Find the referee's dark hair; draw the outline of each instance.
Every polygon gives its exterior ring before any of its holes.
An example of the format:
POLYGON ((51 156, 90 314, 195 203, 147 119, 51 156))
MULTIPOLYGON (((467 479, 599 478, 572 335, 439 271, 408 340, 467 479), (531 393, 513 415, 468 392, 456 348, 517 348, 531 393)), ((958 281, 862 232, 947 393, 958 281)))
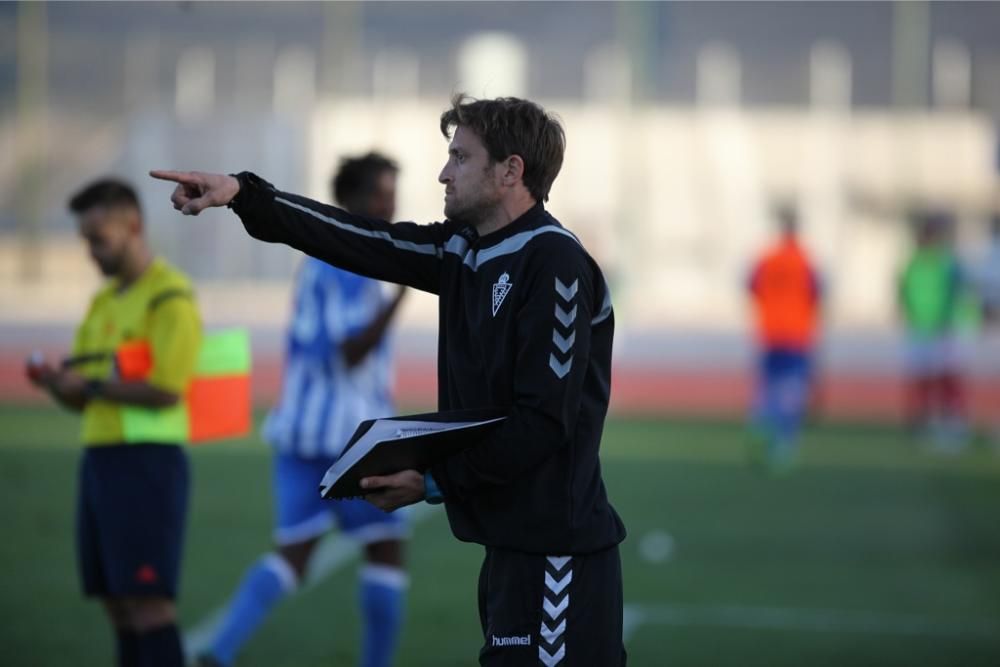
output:
POLYGON ((398 174, 399 167, 393 160, 379 153, 372 151, 363 156, 343 158, 332 181, 333 194, 336 201, 342 207, 349 210, 356 210, 362 207, 361 199, 375 191, 378 176, 387 171, 398 174))
POLYGON ((494 163, 502 161, 513 155, 519 155, 524 163, 523 183, 537 202, 547 201, 550 189, 562 166, 566 142, 565 133, 558 119, 533 102, 524 99, 509 97, 484 100, 477 100, 459 92, 451 99, 452 107, 441 114, 440 129, 445 138, 451 139, 451 128, 461 126, 469 128, 481 139, 494 163))
POLYGON ((141 212, 141 207, 134 188, 127 181, 111 178, 102 178, 85 186, 70 198, 67 206, 71 212, 78 215, 96 207, 116 208, 121 207, 129 207, 141 212))

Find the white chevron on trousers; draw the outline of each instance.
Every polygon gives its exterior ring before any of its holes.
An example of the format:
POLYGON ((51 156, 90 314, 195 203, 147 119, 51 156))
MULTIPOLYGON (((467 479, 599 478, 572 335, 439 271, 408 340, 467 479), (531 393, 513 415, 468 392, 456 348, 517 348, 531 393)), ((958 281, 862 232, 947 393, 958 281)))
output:
POLYGON ((564 556, 560 557, 554 556, 548 556, 547 559, 550 564, 554 567, 557 573, 564 568, 566 564, 571 560, 571 556, 564 556))
POLYGON ((543 647, 539 646, 539 660, 547 667, 553 667, 559 663, 565 656, 565 643, 553 654, 549 654, 543 647))
POLYGON ((572 571, 570 569, 562 579, 558 581, 552 577, 550 573, 546 572, 545 577, 545 581, 546 585, 551 591, 557 595, 561 594, 564 589, 572 581, 572 571))
MULTIPOLYGON (((546 589, 543 589, 543 609, 553 626, 549 626, 544 615, 541 624, 540 635, 547 645, 553 647, 564 638, 568 617, 568 610, 571 593, 567 588, 572 580, 571 556, 546 556, 545 581, 546 589), (556 605, 550 596, 555 597, 562 595, 562 601, 556 605), (561 615, 563 619, 555 626, 556 621, 561 615)), ((554 653, 550 653, 539 643, 539 661, 547 667, 552 667, 562 662, 566 653, 566 644, 564 641, 554 653)))
POLYGON ((558 277, 555 277, 555 289, 560 296, 567 302, 571 300, 576 294, 578 290, 578 279, 573 282, 570 286, 567 286, 560 281, 558 277))
POLYGON ((555 306, 555 318, 565 327, 570 327, 575 320, 577 313, 577 307, 575 304, 569 312, 563 310, 557 303, 555 306))
POLYGON ((561 637, 566 627, 566 619, 563 619, 555 629, 550 628, 543 620, 541 627, 540 634, 547 643, 552 644, 561 637))
POLYGON ((543 598, 543 607, 545 611, 553 621, 567 609, 569 602, 570 593, 567 593, 562 602, 555 606, 548 598, 543 598))
POLYGON ((572 347, 575 342, 575 331, 572 332, 569 337, 564 337, 559 334, 557 330, 553 329, 553 342, 560 351, 565 354, 572 347))

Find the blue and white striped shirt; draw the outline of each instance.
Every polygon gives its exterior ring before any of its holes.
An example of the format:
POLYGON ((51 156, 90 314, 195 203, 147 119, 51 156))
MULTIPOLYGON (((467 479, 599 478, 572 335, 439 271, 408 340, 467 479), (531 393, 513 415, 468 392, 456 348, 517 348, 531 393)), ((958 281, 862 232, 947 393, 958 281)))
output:
POLYGON ((269 415, 264 426, 264 438, 280 451, 307 458, 338 457, 361 420, 393 415, 391 395, 392 373, 390 349, 385 337, 357 366, 349 369, 340 348, 343 342, 366 329, 389 302, 381 283, 331 266, 317 259, 306 257, 298 275, 294 298, 294 309, 288 333, 282 395, 277 406, 269 415))

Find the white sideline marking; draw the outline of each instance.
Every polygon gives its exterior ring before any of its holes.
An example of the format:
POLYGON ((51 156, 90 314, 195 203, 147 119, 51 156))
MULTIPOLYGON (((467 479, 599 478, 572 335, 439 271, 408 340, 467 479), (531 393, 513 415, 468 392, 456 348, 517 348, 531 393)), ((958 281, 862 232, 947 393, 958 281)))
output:
MULTIPOLYGON (((303 584, 298 593, 311 590, 327 578, 358 558, 361 550, 357 542, 340 533, 333 533, 318 544, 303 584)), ((184 632, 183 642, 186 659, 190 662, 195 657, 209 648, 225 616, 229 602, 228 600, 210 612, 192 627, 184 632)), ((421 503, 413 506, 409 513, 410 525, 416 525, 440 510, 441 506, 421 503)))
POLYGON ((624 606, 623 639, 626 643, 642 625, 700 626, 872 634, 972 638, 997 638, 1000 634, 1000 618, 978 618, 956 619, 939 616, 825 609, 760 607, 729 605, 718 606, 698 605, 647 605, 632 604, 624 606))

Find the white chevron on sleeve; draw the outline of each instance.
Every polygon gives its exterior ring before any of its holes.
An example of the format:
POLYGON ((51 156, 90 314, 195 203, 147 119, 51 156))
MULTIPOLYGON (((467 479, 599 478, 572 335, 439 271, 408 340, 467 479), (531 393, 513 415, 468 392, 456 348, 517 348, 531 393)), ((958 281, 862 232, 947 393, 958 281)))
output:
POLYGON ((543 607, 545 611, 553 621, 568 608, 570 594, 568 593, 558 605, 554 605, 548 598, 543 598, 543 607))
POLYGON ((565 567, 572 557, 570 556, 548 556, 547 559, 550 564, 554 567, 557 573, 565 567))
POLYGON ((572 570, 569 570, 561 580, 554 579, 550 573, 546 572, 545 577, 545 581, 546 585, 551 591, 557 595, 561 594, 564 589, 572 581, 572 570))
POLYGON ((573 359, 572 355, 565 363, 559 363, 554 354, 550 352, 549 366, 558 378, 563 379, 569 372, 571 368, 573 359))
POLYGON ((575 306, 568 312, 564 310, 557 304, 555 306, 555 316, 560 323, 565 327, 569 328, 575 320, 577 313, 577 306, 575 306))
POLYGON ((559 663, 565 656, 565 644, 563 644, 555 654, 549 654, 543 647, 539 646, 539 660, 547 666, 545 667, 553 667, 559 663))
POLYGON ((566 619, 564 618, 556 628, 552 629, 543 621, 541 625, 540 633, 547 643, 552 644, 564 633, 566 626, 566 619))
POLYGON ((575 330, 571 333, 569 337, 564 337, 559 334, 557 330, 553 329, 553 342, 560 351, 565 354, 572 347, 575 342, 575 330))
POLYGON ((558 277, 555 277, 555 289, 560 296, 567 302, 571 300, 577 293, 579 280, 577 279, 569 286, 567 286, 560 281, 558 277))

